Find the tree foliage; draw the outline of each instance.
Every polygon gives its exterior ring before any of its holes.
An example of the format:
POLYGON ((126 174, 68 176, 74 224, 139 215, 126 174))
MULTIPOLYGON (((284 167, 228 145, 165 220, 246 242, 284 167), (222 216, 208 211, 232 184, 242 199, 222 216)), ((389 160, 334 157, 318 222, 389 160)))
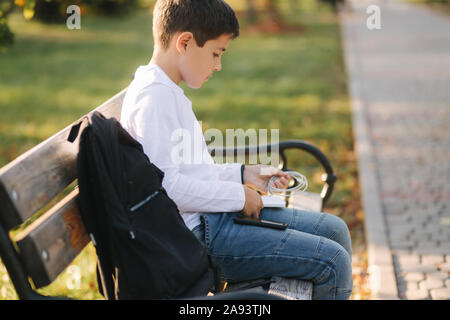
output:
POLYGON ((128 13, 131 9, 137 7, 139 0, 0 0, 0 50, 4 50, 9 46, 13 44, 14 36, 7 23, 7 16, 15 7, 22 9, 24 18, 27 20, 35 19, 47 23, 63 23, 67 17, 66 8, 71 5, 78 5, 84 8, 89 8, 89 11, 95 14, 108 15, 116 16, 128 13))
POLYGON ((9 46, 13 44, 14 40, 14 36, 10 29, 7 23, 7 17, 9 13, 13 10, 14 4, 13 0, 0 0, 0 50, 4 50, 9 46))

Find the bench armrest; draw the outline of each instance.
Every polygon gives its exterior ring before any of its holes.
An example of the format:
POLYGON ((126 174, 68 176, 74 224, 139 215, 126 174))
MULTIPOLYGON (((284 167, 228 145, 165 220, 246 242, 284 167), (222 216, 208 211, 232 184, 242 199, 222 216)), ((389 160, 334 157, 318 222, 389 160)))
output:
POLYGON ((257 153, 261 150, 268 153, 274 150, 278 150, 279 154, 281 157, 283 164, 282 170, 285 171, 289 170, 287 166, 287 159, 285 151, 289 149, 296 149, 308 152, 310 154, 316 158, 325 170, 325 172, 322 176, 322 180, 324 185, 320 194, 322 201, 322 208, 331 195, 333 190, 334 184, 336 182, 337 178, 328 159, 321 150, 312 144, 301 140, 288 140, 275 144, 262 145, 228 148, 219 148, 215 147, 210 149, 211 157, 218 153, 225 155, 232 154, 235 156, 242 154, 248 155, 257 153))

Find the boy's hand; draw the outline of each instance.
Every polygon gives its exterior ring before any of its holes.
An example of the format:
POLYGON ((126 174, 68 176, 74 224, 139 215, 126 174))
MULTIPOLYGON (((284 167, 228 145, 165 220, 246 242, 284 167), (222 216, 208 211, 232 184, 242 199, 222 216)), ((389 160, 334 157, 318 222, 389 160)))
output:
POLYGON ((263 204, 260 194, 254 190, 251 189, 246 186, 244 186, 245 198, 245 203, 243 208, 242 211, 244 215, 249 217, 258 218, 260 213, 260 210, 264 207, 263 204))
POLYGON ((274 182, 275 187, 282 189, 288 188, 287 187, 290 179, 290 175, 272 166, 264 165, 246 165, 244 172, 244 184, 252 187, 265 194, 267 193, 269 180, 272 176, 276 176, 281 177, 274 182))

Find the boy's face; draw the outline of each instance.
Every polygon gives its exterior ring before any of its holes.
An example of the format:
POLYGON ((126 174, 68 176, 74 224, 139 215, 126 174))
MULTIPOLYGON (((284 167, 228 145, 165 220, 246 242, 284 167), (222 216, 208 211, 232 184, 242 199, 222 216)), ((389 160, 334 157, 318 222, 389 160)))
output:
POLYGON ((193 37, 189 40, 179 43, 183 47, 184 51, 180 59, 179 69, 181 74, 181 80, 185 82, 187 86, 196 89, 201 87, 203 83, 207 81, 212 75, 214 71, 221 71, 221 58, 223 53, 227 48, 231 40, 231 35, 223 34, 217 38, 206 41, 203 47, 199 47, 193 37))

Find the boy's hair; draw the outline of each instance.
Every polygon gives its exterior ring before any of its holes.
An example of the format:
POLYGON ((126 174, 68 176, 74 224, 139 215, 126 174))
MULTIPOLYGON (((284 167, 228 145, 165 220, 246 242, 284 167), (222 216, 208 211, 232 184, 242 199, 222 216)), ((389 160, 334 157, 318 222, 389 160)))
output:
POLYGON ((217 38, 223 34, 231 34, 233 39, 239 36, 239 24, 234 11, 225 1, 221 0, 158 0, 155 5, 153 12, 153 29, 154 41, 157 41, 163 50, 168 49, 170 40, 175 33, 179 31, 187 31, 192 32, 198 46, 203 47, 206 41, 217 38))

